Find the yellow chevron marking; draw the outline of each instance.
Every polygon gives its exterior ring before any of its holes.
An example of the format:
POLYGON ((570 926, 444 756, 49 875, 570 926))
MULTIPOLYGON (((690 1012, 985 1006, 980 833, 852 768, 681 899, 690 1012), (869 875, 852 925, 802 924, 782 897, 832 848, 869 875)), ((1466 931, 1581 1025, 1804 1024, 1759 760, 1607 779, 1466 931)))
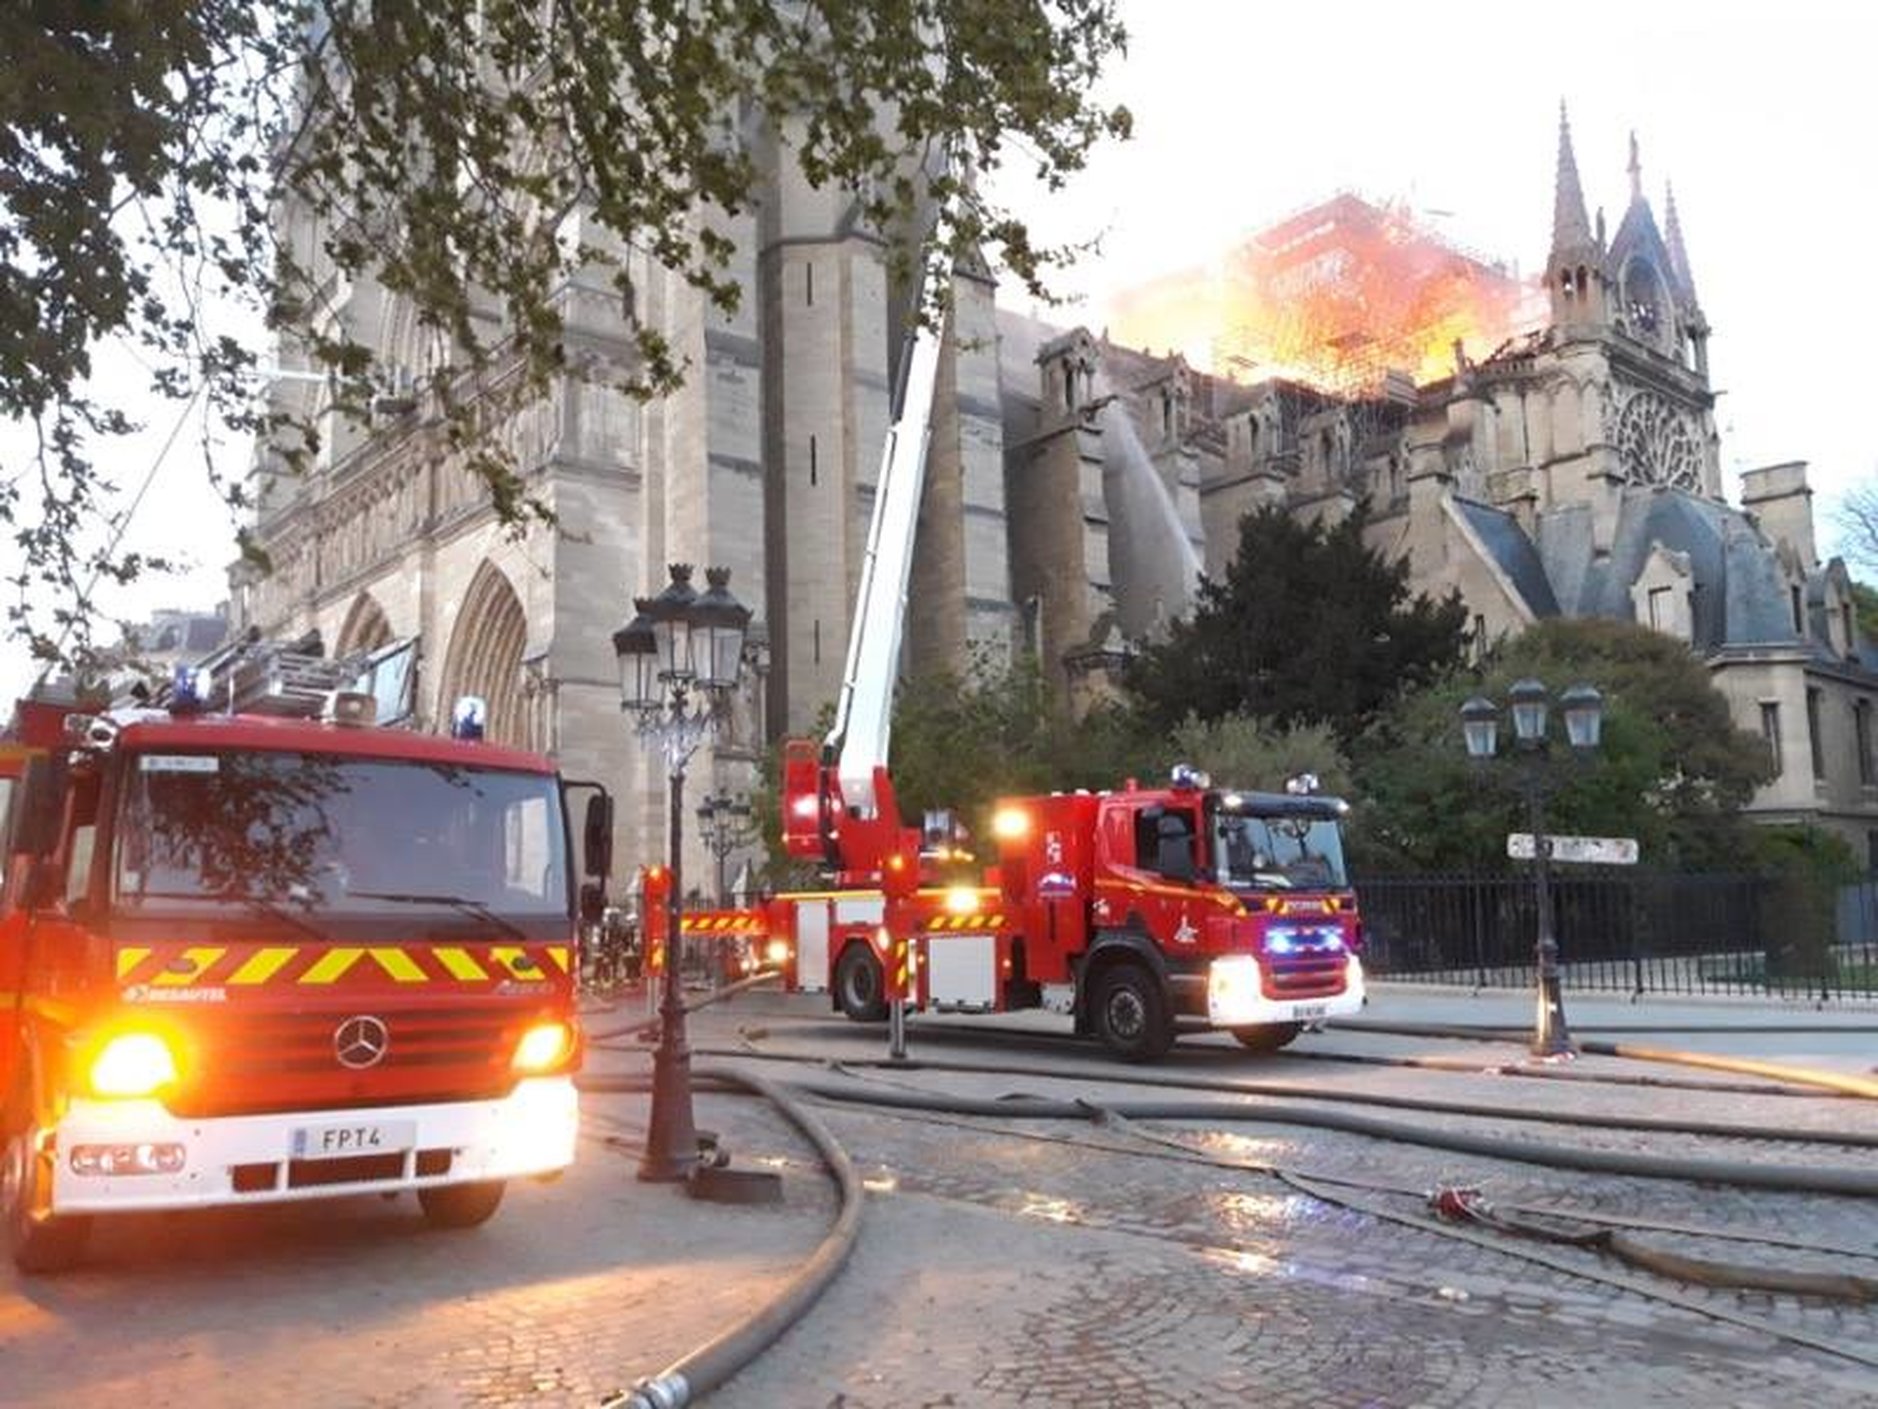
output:
POLYGON ((151 951, 148 947, 125 947, 118 951, 116 961, 116 974, 119 981, 125 979, 140 963, 150 955, 151 951))
POLYGON ((157 974, 151 982, 157 986, 186 986, 194 983, 223 955, 227 952, 226 947, 190 947, 185 950, 183 957, 190 965, 188 972, 170 972, 166 970, 157 974))
POLYGON ((361 947, 337 947, 325 953, 298 981, 303 984, 323 985, 333 983, 350 969, 366 951, 361 947))
POLYGON ((570 972, 570 958, 567 946, 550 946, 547 952, 553 963, 564 973, 570 972))
POLYGON ((374 947, 369 951, 372 957, 387 974, 399 983, 422 983, 427 981, 427 975, 404 949, 393 947, 374 947))
POLYGON ((295 947, 270 947, 260 949, 243 962, 227 981, 230 986, 263 984, 269 980, 300 951, 295 947))
POLYGON ((452 977, 461 981, 480 981, 486 979, 488 975, 474 957, 461 948, 441 947, 433 951, 452 977))

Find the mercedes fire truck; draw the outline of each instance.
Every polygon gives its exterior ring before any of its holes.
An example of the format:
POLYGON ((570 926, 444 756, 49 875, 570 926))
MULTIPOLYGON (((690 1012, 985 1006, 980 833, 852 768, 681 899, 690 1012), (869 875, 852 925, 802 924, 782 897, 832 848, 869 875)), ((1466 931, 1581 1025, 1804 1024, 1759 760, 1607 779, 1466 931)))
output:
MULTIPOLYGON (((183 675, 167 706, 86 713, 36 702, 16 713, 18 738, 0 748, 0 853, 0 1230, 23 1271, 53 1271, 78 1259, 93 1217, 412 1190, 431 1223, 469 1227, 491 1216, 511 1178, 555 1175, 574 1159, 577 1115, 572 1075, 581 1056, 571 972, 576 888, 563 784, 547 758, 482 742, 472 707, 458 738, 375 725, 370 694, 303 688, 312 664, 275 651, 270 666, 297 665, 302 688, 263 692, 257 713, 242 712, 208 677, 183 675)), ((591 799, 585 830, 587 872, 606 872, 610 803, 591 799)))

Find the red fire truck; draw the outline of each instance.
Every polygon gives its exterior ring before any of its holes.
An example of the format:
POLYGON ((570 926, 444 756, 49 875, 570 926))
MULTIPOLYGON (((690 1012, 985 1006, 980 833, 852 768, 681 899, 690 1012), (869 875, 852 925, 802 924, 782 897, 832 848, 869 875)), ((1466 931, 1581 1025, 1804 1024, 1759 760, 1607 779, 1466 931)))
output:
POLYGON ((1191 769, 1176 769, 1171 786, 1008 799, 996 812, 997 865, 972 884, 943 883, 951 824, 936 816, 922 830, 903 827, 887 766, 890 716, 940 343, 940 330, 921 325, 912 336, 898 409, 883 463, 834 727, 820 748, 806 741, 787 746, 783 780, 784 843, 789 854, 818 863, 831 880, 827 890, 782 896, 750 911, 687 917, 689 933, 755 927, 793 990, 831 993, 835 1007, 857 1021, 884 1020, 893 997, 919 1008, 992 1012, 1041 1006, 1063 1012, 1123 1059, 1144 1060, 1163 1055, 1184 1023, 1228 1029, 1254 1051, 1281 1048, 1313 1020, 1357 1012, 1365 1002, 1358 913, 1342 857, 1338 820, 1347 808, 1302 779, 1284 792, 1222 791, 1191 769))
MULTIPOLYGON (((570 967, 576 895, 563 784, 546 758, 480 743, 474 707, 453 738, 374 725, 370 695, 321 691, 318 717, 277 692, 263 715, 213 709, 179 689, 166 709, 20 711, 25 736, 0 753, 4 879, 0 890, 0 1220, 16 1264, 48 1272, 79 1258, 93 1216, 412 1190, 432 1223, 468 1227, 491 1216, 511 1177, 555 1175, 573 1160, 577 1117, 572 1075, 581 1054, 570 967)), ((604 875, 611 827, 603 794, 588 803, 585 863, 590 874, 604 875)))

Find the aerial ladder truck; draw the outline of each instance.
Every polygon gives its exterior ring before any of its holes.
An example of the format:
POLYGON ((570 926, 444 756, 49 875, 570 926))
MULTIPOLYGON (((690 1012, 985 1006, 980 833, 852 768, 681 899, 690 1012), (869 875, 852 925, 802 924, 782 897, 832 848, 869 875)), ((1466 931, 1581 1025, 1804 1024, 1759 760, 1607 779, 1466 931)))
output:
POLYGON ((1339 823, 1348 805, 1317 793, 1308 777, 1271 792, 1215 788, 1199 771, 1178 766, 1167 786, 1006 798, 994 808, 995 862, 972 884, 947 884, 942 871, 953 830, 945 813, 912 828, 901 817, 888 765, 891 718, 943 330, 935 319, 912 327, 881 471, 833 726, 824 741, 786 744, 781 782, 785 852, 820 867, 827 887, 777 896, 742 912, 688 915, 685 930, 699 934, 734 927, 762 934, 759 946, 791 991, 828 992, 835 1008, 857 1021, 885 1021, 895 1001, 917 1010, 991 1012, 1041 1007, 1064 1013, 1124 1060, 1164 1055, 1182 1027, 1226 1029, 1255 1052, 1280 1049, 1310 1023, 1358 1011, 1365 1001, 1360 918, 1343 860, 1339 823))

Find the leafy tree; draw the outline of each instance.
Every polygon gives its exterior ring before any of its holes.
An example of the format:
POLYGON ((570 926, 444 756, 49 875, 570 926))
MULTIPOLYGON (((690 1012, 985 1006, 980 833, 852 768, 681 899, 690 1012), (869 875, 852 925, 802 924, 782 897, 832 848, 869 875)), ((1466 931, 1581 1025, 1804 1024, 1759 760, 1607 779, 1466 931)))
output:
POLYGON ((1305 524, 1274 508, 1244 518, 1238 548, 1223 581, 1205 581, 1194 616, 1175 623, 1166 641, 1145 648, 1130 667, 1126 683, 1150 725, 1172 730, 1190 715, 1206 721, 1237 713, 1256 716, 1282 726, 1322 724, 1348 742, 1400 692, 1437 677, 1462 658, 1467 613, 1457 594, 1440 603, 1409 592, 1407 561, 1387 562, 1363 542, 1369 510, 1365 504, 1335 525, 1305 524))
POLYGON ((1205 722, 1192 716, 1177 729, 1166 747, 1169 762, 1188 761, 1208 772, 1218 785, 1275 791, 1287 780, 1306 772, 1316 775, 1323 792, 1348 797, 1354 785, 1352 773, 1335 736, 1323 725, 1302 725, 1288 730, 1250 715, 1234 714, 1205 722))
POLYGON ((1867 584, 1855 581, 1850 585, 1859 631, 1867 641, 1878 641, 1878 590, 1867 584))
POLYGON ((1800 983, 1833 979, 1836 967, 1833 945, 1837 934, 1837 901, 1840 888, 1863 878, 1850 844, 1841 836, 1813 826, 1788 825, 1760 830, 1754 839, 1754 859, 1772 876, 1772 923, 1766 926, 1765 976, 1800 983))
MULTIPOLYGON (((561 293, 575 272, 611 278, 636 355, 625 385, 642 396, 668 391, 684 371, 677 352, 639 312, 635 263, 670 269, 727 309, 738 297, 720 217, 748 210, 766 153, 750 114, 763 114, 810 181, 857 193, 861 219, 890 234, 910 232, 920 208, 950 202, 950 245, 933 259, 993 253, 1034 292, 1074 250, 1035 247, 1023 222, 968 178, 1020 160, 1048 190, 1059 187, 1100 139, 1127 135, 1130 116, 1089 96, 1104 61, 1127 41, 1112 0, 343 0, 48 0, 0 7, 0 124, 0 414, 30 428, 28 461, 0 469, 0 517, 20 550, 8 625, 41 657, 56 657, 67 632, 87 641, 92 578, 131 579, 151 564, 118 552, 107 525, 109 442, 133 429, 117 390, 93 382, 93 353, 108 338, 139 348, 159 394, 208 405, 232 428, 269 433, 293 464, 316 450, 315 427, 256 409, 259 339, 280 332, 331 382, 339 409, 363 412, 374 389, 371 351, 327 314, 327 283, 368 274, 409 305, 438 350, 420 393, 509 523, 546 516, 485 432, 492 397, 533 398, 563 364, 561 293), (210 325, 205 310, 224 303, 249 310, 258 337, 210 325), (304 216, 315 247, 289 250, 278 239, 277 212, 304 216)), ((240 508, 241 485, 220 486, 240 508)))
POLYGON ((1546 814, 1555 833, 1635 836, 1647 865, 1694 868, 1747 864, 1753 841, 1739 811, 1774 773, 1762 739, 1733 726, 1725 698, 1713 687, 1706 669, 1679 641, 1639 625, 1601 619, 1545 621, 1506 643, 1477 671, 1461 671, 1407 696, 1360 742, 1356 856, 1370 866, 1477 870, 1505 865, 1505 834, 1530 828, 1514 783, 1510 718, 1502 715, 1501 761, 1482 767, 1466 756, 1460 728, 1460 705, 1477 694, 1503 703, 1513 681, 1537 677, 1557 692, 1580 681, 1597 687, 1605 697, 1602 746, 1588 758, 1570 758, 1561 734, 1549 749, 1548 781, 1556 790, 1546 814))
POLYGON ((1156 762, 1152 751, 1135 732, 1133 718, 1120 708, 1100 707, 1072 722, 1054 705, 1041 672, 1028 655, 1010 663, 992 651, 980 650, 964 673, 934 672, 903 681, 896 696, 892 740, 892 774, 903 812, 913 818, 926 808, 948 808, 975 830, 981 829, 996 798, 1077 788, 1109 788, 1156 762))

